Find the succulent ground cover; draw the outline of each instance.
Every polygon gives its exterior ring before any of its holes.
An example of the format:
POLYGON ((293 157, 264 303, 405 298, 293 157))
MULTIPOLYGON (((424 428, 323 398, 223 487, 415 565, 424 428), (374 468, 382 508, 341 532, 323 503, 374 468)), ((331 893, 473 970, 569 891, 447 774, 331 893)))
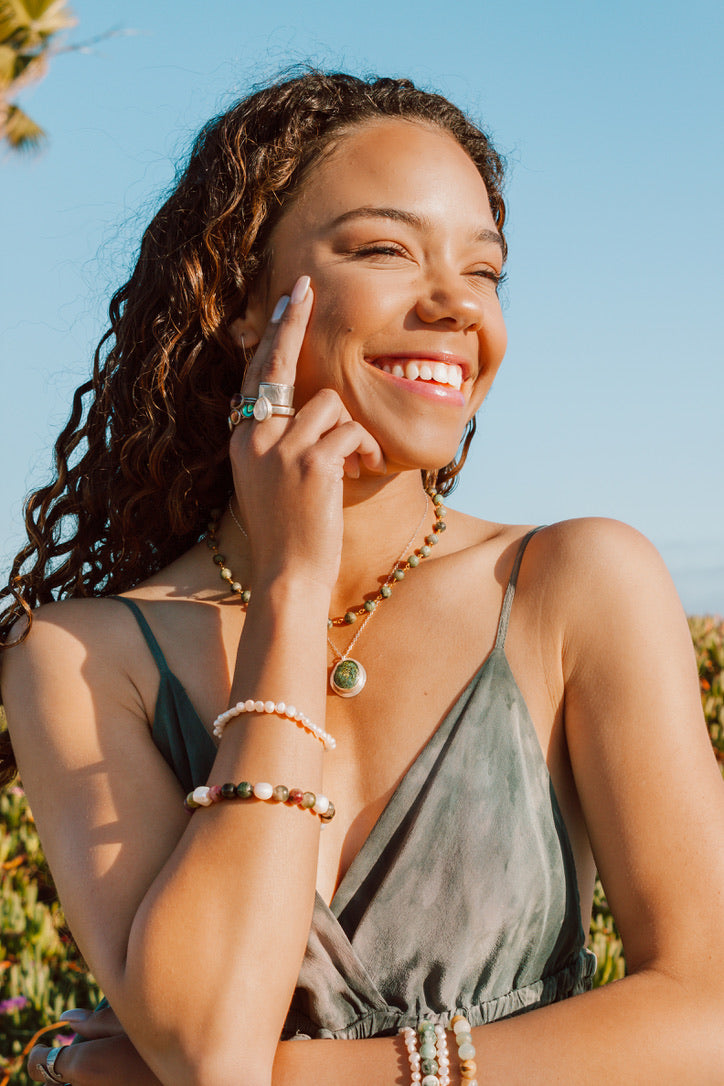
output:
MULTIPOLYGON (((27 1082, 19 1055, 36 1030, 56 1020, 63 1010, 76 1006, 94 1007, 102 996, 67 930, 28 805, 18 783, 0 794, 0 868, 3 874, 0 895, 0 1086, 19 1086, 27 1082)), ((689 620, 697 659, 703 708, 714 751, 724 776, 724 620, 698 616, 689 620)), ((623 947, 601 885, 597 882, 590 926, 590 945, 599 960, 594 984, 601 985, 626 975, 623 947)), ((60 1033, 55 1035, 55 1044, 71 1038, 60 1033)))

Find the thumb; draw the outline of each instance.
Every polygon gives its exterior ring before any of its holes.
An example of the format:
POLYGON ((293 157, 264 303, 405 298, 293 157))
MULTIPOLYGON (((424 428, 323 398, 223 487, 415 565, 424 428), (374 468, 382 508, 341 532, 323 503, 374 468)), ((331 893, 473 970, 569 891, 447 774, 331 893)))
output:
POLYGON ((80 1008, 67 1010, 59 1018, 86 1039, 96 1039, 118 1035, 125 1032, 113 1010, 107 1005, 93 1012, 80 1008))

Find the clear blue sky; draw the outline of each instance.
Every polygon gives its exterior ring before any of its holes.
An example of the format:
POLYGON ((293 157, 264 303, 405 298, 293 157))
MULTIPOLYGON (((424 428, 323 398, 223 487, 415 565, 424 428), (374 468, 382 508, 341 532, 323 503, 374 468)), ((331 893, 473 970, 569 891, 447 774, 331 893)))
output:
POLYGON ((0 568, 6 569, 21 540, 21 502, 26 491, 47 478, 53 439, 67 417, 71 392, 87 372, 110 292, 124 280, 139 235, 197 126, 257 81, 293 62, 409 76, 448 95, 483 121, 510 162, 510 257, 506 301, 510 338, 509 354, 479 421, 479 433, 453 505, 491 519, 536 523, 595 513, 629 521, 654 540, 669 565, 687 611, 724 613, 723 363, 724 141, 724 9, 719 0, 607 0, 401 2, 244 4, 227 0, 155 4, 142 0, 74 0, 78 24, 67 40, 82 41, 115 27, 128 30, 84 53, 57 56, 44 83, 23 93, 21 104, 51 133, 48 147, 38 157, 0 159, 0 206, 3 210, 0 306, 0 568))

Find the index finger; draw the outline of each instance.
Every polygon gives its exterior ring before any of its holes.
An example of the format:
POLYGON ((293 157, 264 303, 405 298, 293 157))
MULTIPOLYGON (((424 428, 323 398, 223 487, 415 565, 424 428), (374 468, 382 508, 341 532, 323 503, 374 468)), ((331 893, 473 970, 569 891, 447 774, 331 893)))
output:
POLYGON ((242 394, 249 397, 256 396, 260 382, 287 384, 294 385, 297 362, 312 307, 313 293, 310 288, 310 277, 305 275, 299 278, 295 284, 290 296, 283 296, 278 302, 253 358, 247 368, 243 383, 242 394))

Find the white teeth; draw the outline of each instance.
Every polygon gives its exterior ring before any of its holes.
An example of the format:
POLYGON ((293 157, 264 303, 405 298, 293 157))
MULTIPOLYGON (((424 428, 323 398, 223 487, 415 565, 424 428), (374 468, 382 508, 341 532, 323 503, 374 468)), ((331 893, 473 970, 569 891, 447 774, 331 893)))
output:
POLYGON ((378 367, 386 373, 412 381, 418 380, 431 381, 457 389, 461 388, 463 381, 462 369, 459 365, 440 362, 417 361, 410 361, 403 364, 399 363, 377 363, 378 367))

